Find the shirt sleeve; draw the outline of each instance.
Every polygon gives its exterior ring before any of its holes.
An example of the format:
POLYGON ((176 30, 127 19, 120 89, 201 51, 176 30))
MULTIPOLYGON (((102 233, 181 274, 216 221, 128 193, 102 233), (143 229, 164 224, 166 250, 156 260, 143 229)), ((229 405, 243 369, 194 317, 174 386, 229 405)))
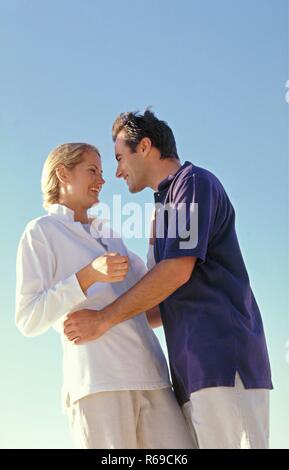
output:
POLYGON ((154 245, 150 244, 148 245, 147 260, 146 265, 148 270, 150 271, 156 264, 154 254, 154 245))
POLYGON ((146 266, 143 260, 137 255, 133 252, 127 249, 128 254, 131 265, 136 277, 135 278, 137 283, 141 279, 146 275, 148 271, 146 266))
POLYGON ((198 258, 198 264, 205 261, 209 243, 213 228, 216 211, 216 195, 212 183, 208 178, 197 175, 192 175, 183 180, 180 186, 175 192, 169 213, 166 238, 165 243, 163 259, 175 258, 185 256, 193 256, 198 258))
POLYGON ((72 310, 77 304, 82 302, 87 299, 78 282, 76 275, 74 274, 61 281, 53 285, 53 274, 56 261, 54 256, 45 237, 41 235, 41 230, 38 228, 27 228, 24 233, 20 241, 17 254, 16 271, 16 311, 15 318, 16 324, 20 331, 26 336, 36 336, 48 330, 50 326, 65 314, 72 310))

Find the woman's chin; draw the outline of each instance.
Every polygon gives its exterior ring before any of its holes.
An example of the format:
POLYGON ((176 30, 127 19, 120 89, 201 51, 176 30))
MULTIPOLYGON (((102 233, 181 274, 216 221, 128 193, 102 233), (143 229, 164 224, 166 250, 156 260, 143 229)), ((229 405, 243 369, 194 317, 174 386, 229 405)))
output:
POLYGON ((96 200, 91 203, 90 208, 97 205, 98 203, 99 205, 99 201, 100 202, 98 198, 96 200))

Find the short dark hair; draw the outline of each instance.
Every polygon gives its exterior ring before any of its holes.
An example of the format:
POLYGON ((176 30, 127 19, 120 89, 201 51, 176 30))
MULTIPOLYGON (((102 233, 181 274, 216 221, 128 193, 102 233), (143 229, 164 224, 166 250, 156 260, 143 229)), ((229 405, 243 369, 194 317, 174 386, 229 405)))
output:
POLYGON ((112 137, 114 142, 115 142, 119 133, 124 129, 126 137, 125 141, 132 151, 135 151, 137 146, 142 139, 146 137, 150 139, 153 146, 159 150, 161 155, 161 159, 170 158, 175 158, 179 160, 175 139, 172 131, 166 122, 158 119, 148 108, 143 115, 137 112, 129 112, 121 113, 114 122, 112 129, 112 137))

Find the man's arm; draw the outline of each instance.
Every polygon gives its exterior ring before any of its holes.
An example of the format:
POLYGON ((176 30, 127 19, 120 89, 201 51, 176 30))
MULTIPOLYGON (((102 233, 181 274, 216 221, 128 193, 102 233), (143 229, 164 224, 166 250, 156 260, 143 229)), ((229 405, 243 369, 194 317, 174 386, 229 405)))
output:
POLYGON ((76 344, 96 339, 103 334, 109 329, 119 323, 129 319, 142 312, 146 311, 160 303, 189 280, 196 263, 196 257, 192 256, 185 256, 183 257, 163 260, 159 263, 150 271, 136 284, 124 294, 112 303, 96 314, 96 311, 85 310, 69 314, 64 324, 64 332, 68 338, 76 344))
POLYGON ((134 286, 119 298, 111 304, 103 309, 102 312, 111 327, 159 304, 181 286, 189 280, 196 261, 196 257, 180 257, 161 261, 134 286))
POLYGON ((147 310, 145 313, 146 313, 147 319, 149 324, 152 329, 162 326, 162 320, 160 312, 159 306, 156 306, 152 308, 147 310))

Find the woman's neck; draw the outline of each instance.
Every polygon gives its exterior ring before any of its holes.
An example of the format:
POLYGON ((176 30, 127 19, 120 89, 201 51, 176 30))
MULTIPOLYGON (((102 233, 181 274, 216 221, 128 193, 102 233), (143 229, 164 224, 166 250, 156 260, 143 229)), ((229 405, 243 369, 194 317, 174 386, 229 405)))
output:
POLYGON ((74 221, 79 222, 83 223, 81 224, 85 224, 89 223, 89 219, 88 217, 87 210, 81 207, 76 207, 68 201, 63 201, 63 200, 58 203, 64 205, 70 209, 74 212, 74 221))
POLYGON ((89 219, 87 213, 87 211, 82 211, 74 210, 74 220, 83 224, 87 224, 89 223, 89 219))

